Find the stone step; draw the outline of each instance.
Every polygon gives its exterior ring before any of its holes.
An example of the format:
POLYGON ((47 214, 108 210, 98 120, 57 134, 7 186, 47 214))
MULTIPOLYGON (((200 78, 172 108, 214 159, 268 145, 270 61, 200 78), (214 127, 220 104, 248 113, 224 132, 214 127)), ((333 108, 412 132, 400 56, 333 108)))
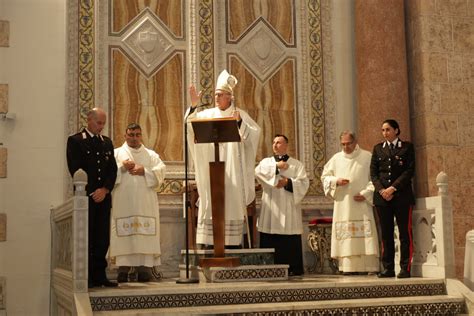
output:
POLYGON ((245 304, 184 307, 153 309, 141 309, 111 312, 110 311, 98 312, 94 312, 94 315, 206 315, 310 315, 314 314, 321 315, 429 315, 457 315, 466 313, 465 304, 463 298, 444 295, 436 295, 432 296, 405 297, 385 298, 358 299, 334 300, 328 300, 304 302, 287 302, 283 303, 279 302, 256 304, 245 304))
POLYGON ((305 276, 292 278, 287 281, 234 283, 208 283, 177 285, 174 280, 164 280, 160 282, 120 284, 120 288, 110 289, 94 289, 89 293, 92 311, 111 311, 121 309, 164 309, 224 306, 236 305, 243 307, 251 304, 300 303, 333 302, 340 307, 342 301, 385 298, 387 302, 399 298, 413 298, 425 296, 441 296, 446 295, 446 287, 443 279, 431 279, 421 278, 380 280, 376 276, 360 277, 330 277, 313 277, 305 276))

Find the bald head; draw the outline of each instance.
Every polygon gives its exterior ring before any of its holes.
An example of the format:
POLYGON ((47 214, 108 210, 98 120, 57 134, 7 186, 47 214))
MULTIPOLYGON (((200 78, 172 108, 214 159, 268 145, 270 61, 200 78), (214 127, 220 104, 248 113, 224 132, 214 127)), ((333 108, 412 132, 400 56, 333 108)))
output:
POLYGON ((92 108, 87 114, 87 128, 91 133, 96 134, 100 134, 104 127, 106 122, 106 115, 105 111, 100 108, 92 108))

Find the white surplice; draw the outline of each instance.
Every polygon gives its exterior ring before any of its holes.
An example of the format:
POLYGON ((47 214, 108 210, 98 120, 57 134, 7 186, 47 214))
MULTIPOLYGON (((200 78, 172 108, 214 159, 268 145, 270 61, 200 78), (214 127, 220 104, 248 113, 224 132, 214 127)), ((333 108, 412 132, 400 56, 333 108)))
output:
POLYGON ((160 220, 158 200, 156 189, 164 180, 166 167, 157 153, 142 146, 137 149, 132 148, 125 143, 120 147, 114 150, 118 168, 118 173, 115 187, 113 191, 113 197, 111 217, 111 236, 109 254, 116 262, 116 266, 146 266, 150 267, 160 265, 161 261, 160 238, 160 220), (130 160, 144 167, 145 175, 131 175, 123 166, 124 160, 130 160))
POLYGON ((345 272, 374 272, 379 270, 379 251, 376 225, 372 206, 374 187, 370 179, 370 172, 371 152, 360 149, 358 144, 352 154, 347 154, 342 151, 334 155, 325 165, 321 178, 326 196, 331 197, 334 201, 333 221, 331 243, 331 257, 337 259, 339 264, 339 270, 345 272), (349 179, 349 184, 342 186, 336 186, 337 178, 349 179), (353 198, 357 193, 365 196, 365 201, 357 202, 353 198))
MULTIPOLYGON (((256 153, 260 136, 261 130, 255 121, 242 109, 236 108, 242 120, 239 130, 241 142, 219 143, 219 159, 225 162, 225 245, 239 245, 242 241, 244 217, 247 207, 255 198, 255 188, 254 171, 256 153)), ((196 182, 199 195, 198 216, 196 243, 201 244, 213 245, 211 192, 210 183, 209 162, 214 161, 214 144, 195 144, 193 126, 188 122, 188 139, 189 150, 193 159, 195 171, 196 182)), ((223 111, 216 107, 199 112, 187 113, 188 121, 194 118, 210 118, 231 117, 235 108, 232 106, 223 111)))
POLYGON ((309 185, 309 181, 303 164, 299 161, 290 157, 287 161, 289 168, 285 170, 279 170, 277 174, 276 161, 274 157, 269 157, 263 159, 255 169, 255 175, 259 183, 261 183, 263 189, 261 209, 258 219, 257 227, 260 232, 271 234, 292 235, 303 233, 301 208, 300 204, 308 189, 309 185), (275 186, 281 178, 281 176, 291 179, 293 192, 289 192, 283 188, 276 188, 275 186))

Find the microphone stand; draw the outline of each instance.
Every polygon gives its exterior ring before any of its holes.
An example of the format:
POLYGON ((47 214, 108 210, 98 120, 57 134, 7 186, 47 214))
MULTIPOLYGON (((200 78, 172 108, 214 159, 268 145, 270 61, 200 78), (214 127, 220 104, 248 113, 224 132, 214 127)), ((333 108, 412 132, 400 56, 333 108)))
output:
POLYGON ((190 108, 188 113, 184 119, 184 146, 185 180, 185 201, 184 205, 185 209, 185 235, 186 245, 185 258, 186 274, 186 278, 181 278, 177 279, 176 284, 182 284, 199 283, 199 279, 189 278, 189 248, 188 215, 190 204, 189 200, 188 183, 188 153, 187 126, 187 122, 188 116, 192 113, 190 108))

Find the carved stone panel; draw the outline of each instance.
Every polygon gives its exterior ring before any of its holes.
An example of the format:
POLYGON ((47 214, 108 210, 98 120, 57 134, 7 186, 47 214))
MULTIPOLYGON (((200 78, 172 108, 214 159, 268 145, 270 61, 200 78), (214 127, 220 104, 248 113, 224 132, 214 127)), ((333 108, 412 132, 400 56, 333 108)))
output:
MULTIPOLYGON (((290 140, 289 155, 299 158, 300 154, 299 145, 300 139, 296 128, 298 117, 298 108, 297 93, 300 82, 297 77, 298 66, 301 61, 300 51, 304 48, 295 39, 300 35, 300 31, 294 28, 299 17, 296 13, 296 1, 288 0, 279 1, 277 6, 273 1, 265 0, 251 0, 247 1, 225 1, 225 6, 218 4, 216 13, 218 23, 215 29, 216 37, 216 46, 223 48, 217 51, 217 72, 224 68, 237 77, 239 82, 234 91, 236 105, 248 112, 262 128, 262 135, 257 156, 257 161, 273 154, 271 146, 274 134, 285 134, 290 140)), ((302 109, 310 104, 300 104, 302 109)))
POLYGON ((0 47, 9 47, 9 22, 7 21, 0 21, 0 47))
POLYGON ((183 68, 184 58, 183 54, 177 54, 173 57, 151 78, 147 79, 121 51, 114 50, 112 54, 111 84, 112 88, 111 104, 114 112, 113 117, 113 141, 117 146, 123 143, 126 126, 131 122, 135 122, 141 125, 144 145, 156 151, 164 161, 183 161, 182 143, 183 135, 182 130, 184 97, 182 93, 184 87, 182 82, 184 78, 183 68))
POLYGON ((0 147, 0 178, 6 178, 7 176, 7 148, 3 147, 0 147))
POLYGON ((7 113, 8 111, 8 84, 0 84, 0 113, 7 113))
POLYGON ((183 118, 186 105, 187 85, 186 80, 188 40, 186 26, 186 2, 181 0, 146 1, 132 0, 109 0, 106 6, 104 2, 98 3, 98 35, 100 39, 97 70, 101 88, 96 91, 101 104, 109 104, 108 108, 111 115, 109 132, 115 145, 119 146, 123 143, 126 126, 132 122, 140 124, 142 128, 143 142, 145 146, 156 151, 165 162, 183 162, 183 118))
POLYGON ((0 241, 6 241, 7 227, 7 217, 5 213, 0 213, 0 241))
POLYGON ((137 67, 147 78, 150 78, 154 71, 167 59, 173 51, 172 42, 172 38, 160 24, 156 17, 147 10, 134 24, 134 27, 128 29, 122 40, 123 48, 127 51, 137 67))
POLYGON ((240 60, 237 56, 232 55, 230 58, 230 67, 234 75, 239 79, 242 84, 237 86, 235 90, 235 99, 238 100, 238 105, 244 108, 252 116, 262 129, 264 137, 261 138, 261 143, 257 152, 257 162, 265 157, 272 155, 272 145, 273 135, 283 133, 290 139, 288 150, 290 156, 297 156, 297 143, 298 135, 295 123, 297 113, 296 98, 294 88, 296 84, 295 71, 296 63, 293 59, 286 60, 272 76, 266 83, 262 83, 240 60), (274 93, 277 88, 279 93, 274 93))
POLYGON ((184 14, 184 8, 185 0, 136 1, 126 0, 111 0, 110 3, 111 10, 109 15, 111 16, 109 29, 111 34, 118 34, 122 32, 127 25, 138 16, 140 16, 145 10, 157 17, 161 24, 176 38, 183 38, 184 32, 184 23, 185 19, 184 14))
POLYGON ((58 222, 57 223, 57 237, 58 245, 56 251, 54 255, 54 261, 57 267, 70 271, 72 271, 72 218, 67 218, 58 222))

